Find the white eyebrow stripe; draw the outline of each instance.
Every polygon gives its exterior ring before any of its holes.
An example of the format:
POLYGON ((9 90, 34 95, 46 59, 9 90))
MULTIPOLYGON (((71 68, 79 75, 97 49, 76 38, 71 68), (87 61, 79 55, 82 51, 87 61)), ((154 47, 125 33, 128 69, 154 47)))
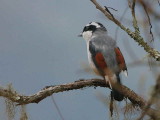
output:
POLYGON ((95 28, 99 28, 102 27, 95 22, 90 22, 92 23, 85 25, 88 26, 93 25, 97 27, 95 28))
POLYGON ((95 22, 92 22, 91 25, 95 25, 96 27, 97 28, 102 27, 95 22))

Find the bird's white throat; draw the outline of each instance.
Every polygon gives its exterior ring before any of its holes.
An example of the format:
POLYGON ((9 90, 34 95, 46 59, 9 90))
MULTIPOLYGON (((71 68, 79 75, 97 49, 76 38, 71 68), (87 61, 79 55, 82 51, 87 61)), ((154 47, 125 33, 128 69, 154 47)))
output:
POLYGON ((86 42, 90 41, 92 37, 92 31, 86 31, 82 33, 83 38, 87 41, 86 42))

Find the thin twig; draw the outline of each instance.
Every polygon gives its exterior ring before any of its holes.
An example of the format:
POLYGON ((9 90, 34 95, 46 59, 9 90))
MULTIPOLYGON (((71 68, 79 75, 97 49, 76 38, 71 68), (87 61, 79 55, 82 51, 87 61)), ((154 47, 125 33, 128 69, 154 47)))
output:
MULTIPOLYGON (((146 7, 146 8, 149 14, 152 15, 155 19, 159 20, 160 19, 160 15, 158 11, 157 13, 155 9, 154 8, 156 7, 152 7, 151 4, 149 4, 147 0, 143 1, 145 0, 137 0, 138 4, 139 2, 141 6, 142 4, 148 7, 146 7)), ((157 0, 159 5, 160 7, 160 3, 159 0, 157 0)))
POLYGON ((145 2, 140 2, 143 7, 144 10, 147 16, 150 27, 150 32, 151 38, 152 38, 150 42, 153 42, 154 41, 154 37, 152 31, 152 26, 151 22, 150 17, 147 10, 148 6, 147 8, 146 4, 143 3, 145 2))
POLYGON ((55 106, 58 113, 61 119, 62 120, 64 120, 64 118, 56 102, 53 95, 51 95, 51 98, 54 105, 55 106))
POLYGON ((119 11, 111 7, 106 7, 115 11, 119 11))
POLYGON ((135 33, 136 35, 140 35, 140 31, 138 25, 135 13, 135 8, 136 0, 133 0, 133 2, 131 8, 133 20, 133 26, 135 29, 135 33))

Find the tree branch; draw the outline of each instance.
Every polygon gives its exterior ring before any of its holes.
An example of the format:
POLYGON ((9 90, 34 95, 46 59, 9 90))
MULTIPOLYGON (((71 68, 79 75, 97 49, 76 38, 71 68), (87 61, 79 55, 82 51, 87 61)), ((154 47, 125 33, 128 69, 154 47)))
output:
POLYGON ((122 29, 132 38, 142 47, 143 47, 146 52, 150 54, 150 56, 151 56, 157 60, 158 61, 160 61, 160 52, 155 49, 150 47, 147 43, 148 42, 145 42, 141 35, 136 32, 131 31, 129 28, 127 28, 119 22, 107 8, 107 7, 104 8, 99 5, 96 0, 91 0, 91 1, 96 7, 98 9, 110 20, 116 24, 122 29))
MULTIPOLYGON (((44 88, 38 92, 32 95, 28 96, 23 95, 19 94, 16 92, 15 91, 2 88, 0 88, 0 96, 2 96, 14 102, 18 103, 18 105, 21 105, 33 103, 38 103, 47 97, 52 95, 52 94, 66 91, 80 89, 86 87, 108 87, 109 89, 109 85, 107 82, 107 85, 105 80, 97 79, 88 79, 86 80, 79 80, 71 83, 59 85, 52 86, 48 86, 44 88)), ((133 91, 131 90, 127 87, 123 85, 117 86, 119 87, 114 86, 116 90, 117 90, 127 98, 135 105, 140 107, 143 111, 143 107, 144 109, 146 105, 147 104, 145 100, 139 96, 133 91)), ((152 117, 152 118, 156 116, 156 118, 160 118, 159 111, 155 110, 151 108, 149 108, 146 114, 147 114, 152 117)))
POLYGON ((82 80, 76 81, 72 83, 64 84, 62 85, 48 86, 44 88, 35 94, 28 96, 23 95, 19 94, 15 91, 9 89, 5 89, 1 87, 0 90, 0 96, 2 96, 14 102, 18 103, 18 105, 20 105, 32 103, 38 103, 42 100, 51 95, 54 93, 56 93, 72 90, 80 89, 86 87, 94 86, 96 87, 98 86, 105 87, 107 86, 108 88, 108 85, 106 85, 104 80, 96 79, 93 79, 89 80, 82 80))

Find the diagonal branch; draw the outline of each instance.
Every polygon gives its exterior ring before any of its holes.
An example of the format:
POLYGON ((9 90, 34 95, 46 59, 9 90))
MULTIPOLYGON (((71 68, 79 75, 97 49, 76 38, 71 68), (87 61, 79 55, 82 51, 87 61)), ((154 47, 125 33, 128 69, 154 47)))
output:
POLYGON ((59 85, 48 86, 44 88, 38 92, 32 95, 27 96, 19 94, 15 91, 9 89, 5 89, 1 87, 0 88, 0 96, 2 96, 14 102, 18 103, 18 105, 20 105, 32 103, 38 103, 42 100, 49 96, 50 96, 54 93, 56 93, 72 90, 81 89, 81 88, 94 86, 95 87, 99 86, 104 87, 108 87, 108 84, 107 86, 104 80, 96 79, 91 79, 89 80, 82 80, 76 81, 72 83, 65 84, 59 85))
POLYGON ((150 56, 151 56, 157 60, 158 61, 160 61, 160 52, 155 49, 150 47, 144 40, 141 35, 136 33, 138 32, 134 32, 132 31, 128 28, 127 28, 118 21, 113 15, 113 14, 110 13, 106 6, 105 8, 104 8, 99 5, 96 0, 91 0, 91 1, 96 7, 98 9, 110 20, 116 24, 122 29, 132 38, 142 47, 143 47, 146 52, 150 54, 150 56))
MULTIPOLYGON (((52 94, 66 91, 80 89, 86 87, 105 87, 109 88, 109 84, 104 81, 105 80, 97 79, 90 79, 86 80, 79 80, 71 83, 59 85, 52 86, 48 86, 44 88, 38 92, 32 95, 28 96, 23 95, 19 94, 16 92, 15 91, 2 88, 0 88, 0 96, 2 96, 14 102, 18 103, 18 105, 21 105, 33 103, 38 103, 47 97, 52 95, 52 94)), ((134 104, 137 106, 139 106, 143 111, 143 107, 144 109, 146 105, 147 104, 145 100, 139 96, 133 91, 127 87, 123 85, 117 86, 119 87, 114 86, 116 90, 117 90, 127 98, 134 104)), ((153 118, 160 118, 159 111, 155 110, 151 108, 149 108, 146 114, 147 114, 153 118)))

